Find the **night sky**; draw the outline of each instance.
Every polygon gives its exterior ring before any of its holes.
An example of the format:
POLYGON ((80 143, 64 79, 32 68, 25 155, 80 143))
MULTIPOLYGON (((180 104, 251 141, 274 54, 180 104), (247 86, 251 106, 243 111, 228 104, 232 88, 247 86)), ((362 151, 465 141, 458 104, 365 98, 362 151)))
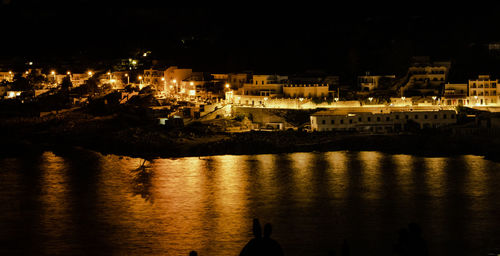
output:
POLYGON ((238 5, 175 7, 145 2, 129 3, 93 1, 29 1, 1 0, 0 21, 3 25, 2 32, 0 58, 31 58, 57 61, 63 59, 109 60, 119 58, 127 58, 140 51, 149 50, 153 52, 152 58, 164 60, 168 63, 211 71, 226 72, 248 70, 274 72, 300 72, 306 70, 324 70, 331 73, 350 74, 367 71, 378 73, 390 72, 398 74, 404 72, 411 56, 428 55, 437 60, 452 60, 460 67, 472 62, 483 63, 466 69, 472 72, 490 71, 496 59, 490 60, 486 51, 488 42, 500 41, 500 20, 493 15, 476 16, 439 14, 423 16, 396 16, 377 11, 361 12, 354 5, 343 8, 334 8, 323 6, 260 6, 256 4, 238 5))

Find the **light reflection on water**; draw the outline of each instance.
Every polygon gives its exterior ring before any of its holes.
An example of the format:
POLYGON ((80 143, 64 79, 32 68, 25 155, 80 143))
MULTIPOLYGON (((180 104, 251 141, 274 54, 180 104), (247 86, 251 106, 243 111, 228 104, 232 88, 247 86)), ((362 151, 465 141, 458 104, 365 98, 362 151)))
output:
POLYGON ((251 237, 251 220, 258 216, 262 223, 271 222, 274 227, 273 235, 283 246, 287 255, 325 255, 328 250, 338 250, 343 239, 347 239, 351 244, 353 254, 390 255, 399 229, 414 221, 421 225, 432 254, 479 254, 488 249, 500 246, 500 203, 500 191, 496 189, 500 181, 500 165, 475 156, 466 156, 431 158, 406 155, 390 155, 378 152, 338 152, 199 157, 172 159, 156 159, 139 169, 142 159, 103 155, 85 151, 57 154, 47 152, 39 156, 0 159, 0 201, 7 202, 0 214, 0 254, 21 254, 42 255, 65 254, 120 255, 187 255, 190 250, 197 250, 200 255, 235 255, 251 237))

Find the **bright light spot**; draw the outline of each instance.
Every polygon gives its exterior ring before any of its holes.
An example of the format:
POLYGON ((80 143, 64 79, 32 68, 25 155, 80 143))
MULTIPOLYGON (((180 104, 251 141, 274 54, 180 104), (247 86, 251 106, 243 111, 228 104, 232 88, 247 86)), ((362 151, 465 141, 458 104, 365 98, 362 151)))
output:
POLYGON ((71 72, 69 71, 68 70, 67 75, 71 75, 71 72))
POLYGON ((90 71, 88 73, 89 76, 92 76, 93 73, 90 71))
POLYGON ((194 90, 189 90, 189 95, 191 96, 195 96, 196 95, 196 91, 194 90))
POLYGON ((229 84, 225 84, 225 87, 228 88, 231 86, 229 84))
POLYGON ((55 75, 55 71, 51 71, 51 74, 54 75, 55 75))
POLYGON ((174 78, 173 83, 177 83, 177 79, 176 81, 174 78))
POLYGON ((264 100, 267 101, 268 99, 268 97, 264 97, 264 100))
POLYGON ((142 76, 139 76, 138 79, 141 80, 142 80, 142 76))
POLYGON ((147 55, 147 53, 143 53, 143 57, 146 57, 147 55))
POLYGON ((165 78, 163 77, 160 79, 163 81, 165 81, 165 78))
POLYGON ((302 102, 304 99, 305 98, 300 98, 298 99, 302 102))
POLYGON ((29 65, 33 65, 33 62, 29 62, 29 65))
POLYGON ((194 82, 190 82, 190 85, 193 86, 194 84, 194 82))

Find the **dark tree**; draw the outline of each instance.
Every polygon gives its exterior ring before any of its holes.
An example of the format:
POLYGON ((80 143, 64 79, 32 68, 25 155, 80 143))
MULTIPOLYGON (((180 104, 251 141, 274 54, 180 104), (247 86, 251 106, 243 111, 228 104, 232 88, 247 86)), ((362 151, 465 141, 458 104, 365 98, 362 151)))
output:
POLYGON ((19 73, 15 75, 11 86, 11 90, 16 91, 26 91, 34 89, 33 87, 26 78, 23 77, 22 74, 19 73))
POLYGON ((61 88, 62 90, 67 91, 74 86, 72 85, 74 84, 72 84, 70 76, 65 76, 67 77, 64 77, 61 84, 61 88))

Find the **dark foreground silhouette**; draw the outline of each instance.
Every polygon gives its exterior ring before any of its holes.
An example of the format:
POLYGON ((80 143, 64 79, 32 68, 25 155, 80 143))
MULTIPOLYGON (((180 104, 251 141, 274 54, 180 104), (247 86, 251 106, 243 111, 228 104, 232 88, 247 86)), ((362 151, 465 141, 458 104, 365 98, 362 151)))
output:
POLYGON ((253 232, 254 236, 244 247, 240 253, 240 256, 251 256, 255 255, 270 256, 283 256, 284 254, 282 249, 279 243, 275 240, 270 237, 272 232, 272 225, 268 223, 264 226, 264 235, 262 238, 262 232, 260 224, 258 219, 253 219, 253 232))
MULTIPOLYGON (((254 237, 244 246, 239 255, 240 256, 285 256, 282 248, 278 242, 270 237, 272 233, 272 225, 268 222, 264 227, 264 231, 262 236, 262 230, 258 219, 253 219, 253 233, 254 237)), ((399 235, 398 240, 394 247, 394 251, 396 255, 405 256, 429 256, 426 242, 422 236, 421 227, 415 223, 410 223, 407 228, 403 228, 399 230, 399 235)), ((350 256, 351 254, 350 247, 346 239, 344 239, 340 249, 340 256, 350 256)), ((328 256, 332 256, 336 255, 335 249, 327 253, 328 256)), ((188 256, 198 256, 197 251, 191 251, 188 256)))

